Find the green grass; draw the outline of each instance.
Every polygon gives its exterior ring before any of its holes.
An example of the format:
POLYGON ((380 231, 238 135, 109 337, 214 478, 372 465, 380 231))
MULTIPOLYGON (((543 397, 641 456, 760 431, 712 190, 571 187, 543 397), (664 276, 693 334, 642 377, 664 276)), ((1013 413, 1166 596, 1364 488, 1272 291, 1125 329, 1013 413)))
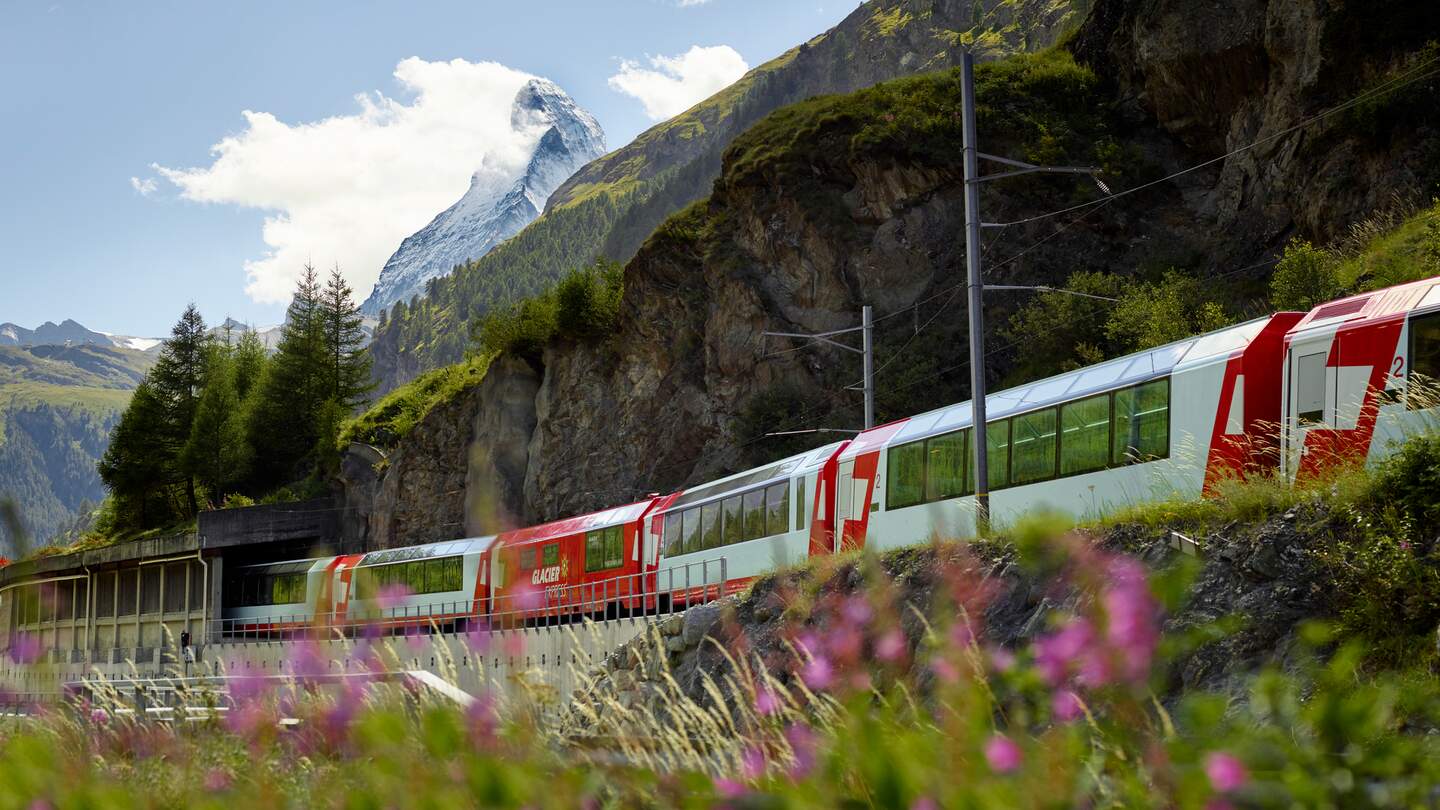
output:
POLYGON ((475 356, 461 363, 434 370, 389 393, 368 410, 345 424, 340 435, 341 446, 354 441, 384 448, 392 448, 411 431, 433 409, 454 399, 483 381, 490 361, 490 356, 475 356))
POLYGON ((1342 260, 1339 270, 1340 282, 1358 293, 1440 275, 1440 200, 1393 225, 1385 218, 1362 224, 1355 229, 1349 256, 1342 260))

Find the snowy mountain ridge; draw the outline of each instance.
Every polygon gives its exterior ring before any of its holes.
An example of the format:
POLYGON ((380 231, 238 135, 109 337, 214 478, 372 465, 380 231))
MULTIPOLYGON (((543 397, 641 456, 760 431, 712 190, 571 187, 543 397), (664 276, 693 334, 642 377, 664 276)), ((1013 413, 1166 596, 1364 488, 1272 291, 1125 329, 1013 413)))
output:
POLYGON ((550 195, 582 166, 605 153, 604 133, 596 119, 577 105, 560 87, 545 79, 532 79, 516 94, 511 113, 511 127, 518 132, 533 132, 536 140, 529 160, 519 173, 499 167, 483 165, 473 173, 467 193, 418 232, 405 239, 384 266, 374 289, 360 309, 365 315, 375 317, 395 304, 423 291, 431 279, 449 274, 455 265, 478 258, 525 227, 539 215, 550 195))

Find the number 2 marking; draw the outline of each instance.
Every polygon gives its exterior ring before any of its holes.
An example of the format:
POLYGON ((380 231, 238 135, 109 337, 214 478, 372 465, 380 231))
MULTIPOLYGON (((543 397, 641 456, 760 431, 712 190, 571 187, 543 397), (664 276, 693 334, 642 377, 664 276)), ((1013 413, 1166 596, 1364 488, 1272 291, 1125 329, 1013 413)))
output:
POLYGON ((1392 371, 1392 376, 1399 377, 1403 376, 1404 370, 1405 358, 1402 356, 1397 356, 1394 360, 1392 371))

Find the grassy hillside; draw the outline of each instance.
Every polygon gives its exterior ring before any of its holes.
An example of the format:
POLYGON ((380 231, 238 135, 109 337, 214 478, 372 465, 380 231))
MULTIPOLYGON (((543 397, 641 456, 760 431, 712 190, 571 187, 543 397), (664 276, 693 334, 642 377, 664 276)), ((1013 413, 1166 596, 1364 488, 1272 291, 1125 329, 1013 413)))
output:
MULTIPOLYGON (((34 539, 46 539, 73 523, 80 514, 103 498, 104 490, 94 466, 108 445, 109 434, 135 387, 155 360, 154 356, 128 349, 87 345, 71 346, 0 347, 0 497, 15 501, 27 532, 34 539)), ((9 530, 0 525, 0 554, 13 550, 9 530)))

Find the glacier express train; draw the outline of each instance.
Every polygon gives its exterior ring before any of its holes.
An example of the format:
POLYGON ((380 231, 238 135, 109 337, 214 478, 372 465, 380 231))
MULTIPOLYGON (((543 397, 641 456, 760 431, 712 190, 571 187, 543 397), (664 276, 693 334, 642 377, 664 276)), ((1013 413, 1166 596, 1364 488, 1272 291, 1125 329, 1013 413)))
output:
MULTIPOLYGON (((975 533, 971 403, 965 402, 876 427, 854 437, 717 480, 611 509, 493 535, 362 554, 243 567, 229 573, 223 615, 227 631, 260 632, 368 622, 381 628, 524 621, 663 609, 737 590, 767 570, 812 557, 858 548, 887 548, 975 533)), ((1434 380, 1440 379, 1440 279, 1430 279, 1327 303, 1305 313, 1283 312, 986 396, 991 512, 999 526, 1041 505, 1089 518, 1128 504, 1171 497, 1203 497, 1226 477, 1278 472, 1291 480, 1317 475, 1333 465, 1377 459, 1399 439, 1435 417, 1434 380)))

